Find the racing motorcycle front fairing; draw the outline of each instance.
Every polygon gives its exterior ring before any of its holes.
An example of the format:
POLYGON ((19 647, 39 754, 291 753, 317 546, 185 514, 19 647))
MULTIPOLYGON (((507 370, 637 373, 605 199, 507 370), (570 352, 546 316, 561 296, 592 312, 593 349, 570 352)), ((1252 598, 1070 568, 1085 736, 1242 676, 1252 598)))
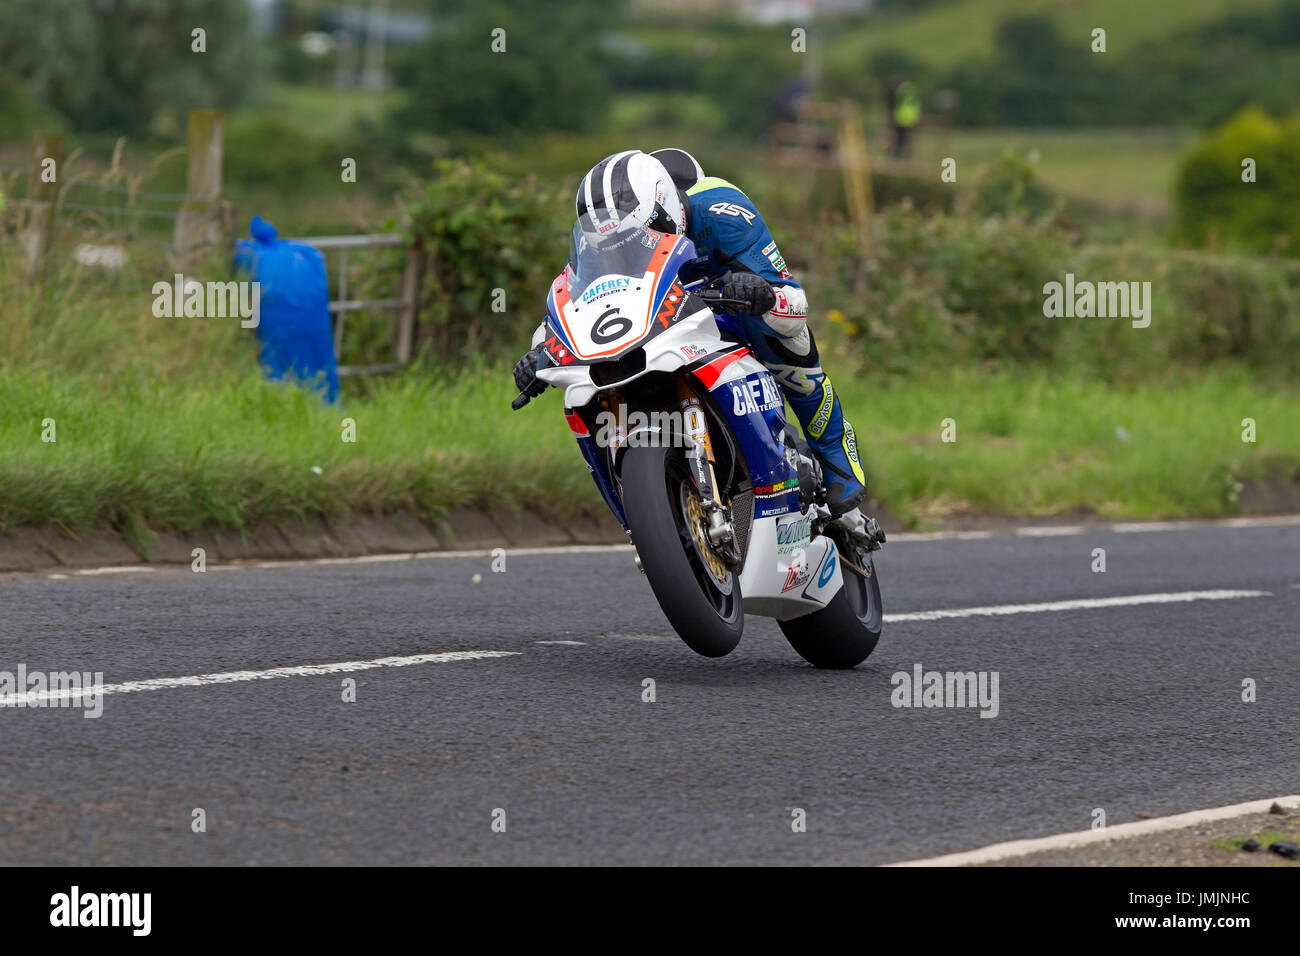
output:
POLYGON ((821 606, 839 586, 833 543, 823 537, 811 538, 811 518, 804 513, 794 450, 786 448, 784 398, 776 381, 744 344, 742 320, 726 313, 717 314, 681 280, 681 269, 696 260, 694 244, 686 237, 655 232, 627 219, 603 233, 581 219, 572 227, 569 263, 548 289, 548 317, 534 336, 534 345, 543 345, 547 364, 537 372, 542 379, 565 390, 565 415, 593 478, 611 512, 627 530, 618 474, 620 455, 635 441, 685 441, 687 436, 664 433, 667 426, 654 415, 682 408, 683 388, 698 398, 712 436, 719 494, 732 504, 733 518, 741 539, 740 567, 747 551, 780 555, 770 568, 746 568, 745 607, 773 616, 788 617, 798 605, 821 606))

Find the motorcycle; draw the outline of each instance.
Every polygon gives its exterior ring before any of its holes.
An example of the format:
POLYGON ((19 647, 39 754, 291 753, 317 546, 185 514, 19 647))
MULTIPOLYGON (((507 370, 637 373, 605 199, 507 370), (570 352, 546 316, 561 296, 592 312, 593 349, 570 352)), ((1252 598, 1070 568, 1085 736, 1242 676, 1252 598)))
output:
MULTIPOLYGON (((880 587, 872 555, 886 540, 877 523, 858 514, 834 521, 826 507, 820 465, 796 429, 786 424, 784 397, 775 379, 746 346, 742 319, 727 310, 745 304, 722 297, 689 237, 655 232, 632 216, 598 225, 587 215, 574 222, 567 265, 547 291, 547 315, 532 344, 543 346, 537 377, 564 391, 564 414, 601 496, 634 544, 637 562, 673 629, 691 649, 706 657, 723 657, 739 644, 746 613, 773 617, 796 652, 815 667, 850 668, 864 660, 878 644, 883 622, 880 587)), ((511 404, 516 411, 530 400, 523 392, 511 404)))

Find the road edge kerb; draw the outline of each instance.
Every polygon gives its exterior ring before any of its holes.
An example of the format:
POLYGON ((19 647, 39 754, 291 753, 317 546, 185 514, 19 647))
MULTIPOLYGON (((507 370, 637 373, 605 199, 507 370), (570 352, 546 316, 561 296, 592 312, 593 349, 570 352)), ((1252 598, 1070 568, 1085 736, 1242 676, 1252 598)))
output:
POLYGON ((1300 808, 1300 794, 1265 799, 1114 825, 1102 829, 1070 832, 1044 837, 1003 842, 971 850, 933 857, 882 864, 886 867, 951 867, 984 864, 1048 851, 1072 849, 1113 840, 1126 839, 1175 830, 1206 823, 1266 812, 1276 803, 1287 810, 1300 808))
MULTIPOLYGON (((627 535, 604 511, 576 522, 556 523, 530 511, 487 512, 464 508, 452 510, 431 523, 409 512, 382 516, 355 516, 341 523, 314 518, 284 525, 263 526, 242 535, 236 532, 184 535, 169 532, 151 533, 147 559, 120 534, 98 531, 75 533, 59 528, 21 528, 0 536, 0 574, 37 573, 66 569, 147 567, 191 564, 194 548, 203 548, 206 562, 227 564, 266 561, 305 561, 448 552, 485 551, 500 547, 513 549, 628 544, 627 535)), ((1199 527, 1254 527, 1300 525, 1300 514, 1144 522, 1102 521, 1064 525, 1033 519, 975 530, 961 528, 924 532, 907 532, 887 526, 891 543, 979 539, 1000 536, 1034 537, 1175 530, 1199 527)))
POLYGON ((191 564, 194 548, 202 548, 207 563, 306 560, 478 549, 543 547, 588 544, 625 544, 628 538, 612 518, 597 515, 580 522, 561 526, 529 511, 505 511, 492 515, 472 509, 455 509, 431 523, 409 512, 380 516, 357 516, 335 524, 319 519, 256 528, 244 534, 229 532, 182 535, 171 532, 152 533, 146 547, 133 546, 120 534, 98 531, 76 533, 60 528, 21 528, 0 537, 0 574, 51 571, 64 569, 191 564))

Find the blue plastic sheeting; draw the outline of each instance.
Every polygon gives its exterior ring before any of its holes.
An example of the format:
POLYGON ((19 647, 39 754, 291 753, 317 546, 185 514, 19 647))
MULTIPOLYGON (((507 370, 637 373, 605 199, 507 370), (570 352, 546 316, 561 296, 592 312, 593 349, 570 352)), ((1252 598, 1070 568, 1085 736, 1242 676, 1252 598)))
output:
POLYGON ((260 321, 257 331, 261 344, 260 361, 269 379, 291 381, 319 392, 328 403, 336 403, 339 391, 336 357, 334 353, 325 262, 319 250, 303 243, 279 239, 272 223, 255 216, 250 225, 251 239, 236 242, 235 264, 260 284, 260 321))

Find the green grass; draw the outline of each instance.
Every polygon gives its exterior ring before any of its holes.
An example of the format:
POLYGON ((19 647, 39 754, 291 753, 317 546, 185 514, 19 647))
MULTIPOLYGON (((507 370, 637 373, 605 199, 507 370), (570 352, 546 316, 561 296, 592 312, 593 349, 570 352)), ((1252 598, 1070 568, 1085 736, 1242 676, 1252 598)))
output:
POLYGON ((355 90, 305 84, 274 83, 268 87, 261 108, 274 112, 308 136, 327 138, 335 138, 351 132, 355 122, 364 119, 379 120, 405 102, 408 93, 396 88, 381 91, 355 90))
POLYGON ((1241 836, 1211 840, 1210 846, 1222 850, 1233 852, 1241 852, 1243 844, 1248 840, 1253 839, 1260 845, 1255 854, 1265 858, 1270 864, 1295 867, 1300 866, 1300 861, 1291 861, 1280 855, 1269 852, 1270 844, 1277 842, 1295 842, 1298 834, 1269 830, 1265 830, 1241 836))
MULTIPOLYGON (((465 368, 423 368, 393 379, 350 384, 342 408, 325 408, 311 395, 260 380, 253 334, 229 320, 157 319, 151 313, 153 281, 171 279, 171 265, 138 261, 117 277, 66 266, 40 293, 19 282, 16 244, 0 241, 0 288, 7 308, 0 326, 0 532, 27 525, 195 530, 237 529, 303 517, 414 510, 430 516, 455 507, 530 507, 561 521, 601 507, 552 392, 521 413, 511 413, 510 355, 465 368), (357 442, 341 441, 343 417, 356 420, 357 442), (42 421, 55 419, 58 441, 41 442, 42 421)), ((973 368, 882 379, 874 375, 857 347, 820 328, 823 355, 859 437, 874 492, 891 512, 915 524, 963 512, 1151 518, 1235 513, 1242 485, 1254 480, 1287 481, 1300 470, 1300 389, 1260 379, 1241 367, 1177 369, 1157 358, 1140 383, 1121 386, 1058 370, 992 371, 973 368), (1241 419, 1257 422, 1258 443, 1241 443, 1241 419), (957 442, 940 441, 941 421, 955 419, 957 442)), ((554 140, 547 150, 578 150, 579 143, 554 140)), ((990 151, 1000 144, 991 138, 971 147, 990 151)))
POLYGON ((1247 840, 1252 839, 1259 843, 1262 851, 1266 851, 1269 845, 1274 842, 1285 842, 1294 840, 1295 835, 1271 830, 1267 830, 1238 837, 1221 838, 1211 841, 1211 845, 1222 849, 1238 851, 1247 840))
POLYGON ((865 452, 878 494, 889 508, 909 518, 939 517, 961 511, 1040 515, 1087 512, 1109 517, 1158 518, 1185 515, 1220 515, 1234 513, 1242 481, 1293 473, 1300 463, 1300 395, 1260 386, 1243 372, 1209 372, 1178 380, 1122 388, 1077 378, 1056 379, 1041 371, 1022 376, 961 371, 948 376, 897 383, 876 391, 851 378, 840 386, 845 406, 862 425, 865 452), (1242 443, 1240 421, 1248 416, 1257 420, 1257 443, 1242 443), (955 420, 957 442, 940 441, 942 420, 955 420))
MULTIPOLYGON (((624 134, 639 142, 651 135, 679 136, 683 129, 694 132, 718 130, 725 117, 725 108, 706 93, 674 91, 670 93, 636 91, 620 93, 613 98, 607 127, 624 134)), ((647 150, 659 147, 643 146, 647 150)))
MULTIPOLYGON (((552 391, 520 414, 509 411, 513 388, 505 364, 419 373, 373 384, 331 409, 304 391, 262 382, 249 367, 187 384, 138 374, 108 382, 44 372, 7 370, 0 383, 0 530, 50 523, 73 528, 237 529, 314 515, 338 518, 352 512, 379 513, 410 509, 432 516, 457 506, 534 508, 555 519, 570 519, 601 507, 560 412, 560 396, 552 391), (41 442, 42 419, 56 421, 57 443, 41 442), (357 442, 341 441, 344 417, 355 420, 357 442)), ((858 376, 837 378, 843 402, 857 425, 874 489, 888 509, 915 523, 968 509, 1023 514, 1077 513, 1081 508, 1107 516, 1145 518, 1233 513, 1235 482, 1253 477, 1292 473, 1300 464, 1300 418, 1296 394, 1278 394, 1235 372, 1207 373, 1183 383, 1120 390, 1100 383, 969 372, 874 388, 858 376), (1241 443, 1239 421, 1248 415, 1258 421, 1259 444, 1241 443), (949 416, 957 421, 957 443, 940 442, 940 422, 949 416)))
POLYGON ((1196 138, 1193 131, 1155 128, 1137 130, 1092 128, 988 129, 959 129, 946 133, 929 126, 918 135, 914 156, 920 162, 931 162, 937 173, 941 159, 949 156, 957 159, 958 183, 971 181, 972 174, 1008 151, 1021 158, 1036 158, 1037 173, 1044 184, 1063 195, 1109 207, 1125 206, 1149 215, 1164 215, 1169 210, 1179 154, 1196 138))
POLYGON ((350 396, 341 408, 328 408, 308 392, 264 382, 252 370, 185 385, 141 376, 99 385, 50 373, 8 373, 0 377, 0 530, 26 525, 57 524, 71 528, 126 527, 142 520, 157 529, 245 528, 317 514, 337 518, 352 512, 376 513, 412 508, 429 515, 459 505, 543 504, 548 495, 559 496, 550 510, 576 514, 588 480, 567 440, 567 427, 560 415, 509 416, 509 369, 470 373, 459 386, 445 387, 440 375, 413 376, 375 385, 369 397, 350 396), (57 442, 42 442, 42 421, 54 419, 57 442), (345 418, 355 421, 356 442, 342 441, 345 418))
POLYGON ((1066 5, 1057 0, 961 0, 951 3, 935 4, 915 14, 872 17, 836 32, 827 57, 837 63, 860 64, 871 55, 884 49, 899 49, 937 67, 950 67, 967 58, 982 57, 992 52, 996 28, 1007 16, 1053 13, 1061 27, 1062 37, 1073 38, 1086 50, 1094 27, 1107 29, 1107 56, 1123 56, 1147 40, 1158 40, 1172 33, 1218 19, 1231 12, 1248 12, 1275 6, 1273 0, 1096 0, 1066 5))

